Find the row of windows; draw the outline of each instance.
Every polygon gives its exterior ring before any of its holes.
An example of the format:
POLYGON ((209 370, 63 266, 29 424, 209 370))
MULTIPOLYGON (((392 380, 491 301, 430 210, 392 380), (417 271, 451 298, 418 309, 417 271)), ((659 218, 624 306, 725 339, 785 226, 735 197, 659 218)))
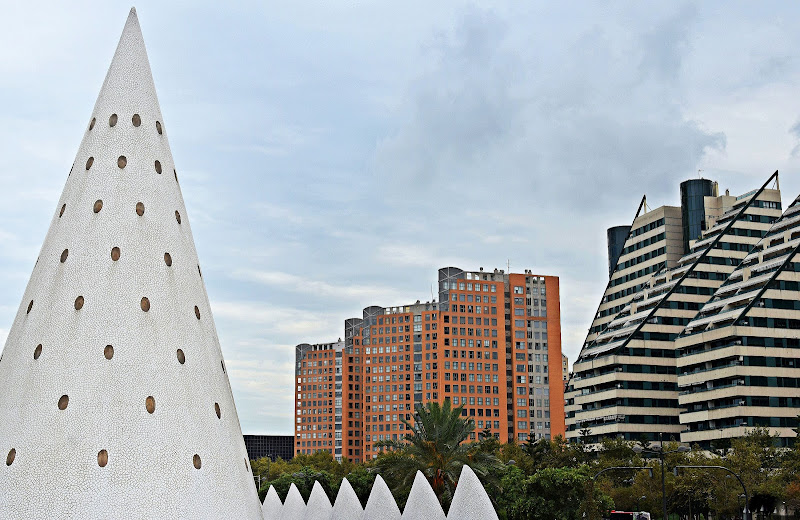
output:
POLYGON ((665 233, 663 232, 653 236, 639 242, 633 244, 624 248, 619 256, 623 256, 627 254, 659 242, 665 239, 665 233))
POLYGON ((639 264, 656 257, 662 255, 666 254, 666 247, 661 247, 656 249, 642 255, 637 256, 627 260, 621 264, 620 263, 617 267, 618 270, 622 270, 639 264))
POLYGON ((613 287, 639 278, 656 272, 660 270, 664 264, 663 262, 659 262, 650 266, 622 276, 615 279, 609 282, 609 287, 613 287))
POLYGON ((629 237, 635 237, 645 233, 653 230, 665 224, 665 218, 664 217, 645 225, 644 225, 634 229, 630 232, 629 237))
POLYGON ((461 282, 451 282, 443 281, 441 285, 442 290, 460 290, 462 291, 466 290, 470 291, 474 290, 479 292, 483 289, 483 292, 496 292, 497 288, 495 284, 486 284, 474 283, 459 281, 461 282))
POLYGON ((499 394, 499 386, 481 385, 452 385, 445 384, 445 392, 459 393, 466 394, 466 393, 473 394, 499 394))
MULTIPOLYGON (((460 375, 460 381, 480 382, 484 382, 484 374, 462 373, 460 375)), ((450 381, 452 376, 452 381, 459 381, 459 374, 455 373, 445 372, 444 377, 445 381, 450 381)), ((485 382, 490 382, 490 377, 492 382, 498 382, 498 374, 485 374, 485 382)), ((488 364, 487 369, 488 371, 488 364)))

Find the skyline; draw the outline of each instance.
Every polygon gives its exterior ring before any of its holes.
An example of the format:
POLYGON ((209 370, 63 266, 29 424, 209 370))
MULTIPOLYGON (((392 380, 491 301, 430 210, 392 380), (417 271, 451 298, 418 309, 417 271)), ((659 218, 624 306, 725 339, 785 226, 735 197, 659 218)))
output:
MULTIPOLYGON (((630 223, 645 185, 650 206, 678 205, 678 182, 702 173, 737 195, 759 186, 776 169, 781 169, 784 204, 796 197, 800 103, 792 93, 800 68, 792 52, 800 37, 790 31, 800 12, 785 9, 780 24, 745 4, 715 12, 712 6, 654 7, 572 14, 570 27, 558 27, 565 13, 534 7, 523 13, 499 5, 488 11, 456 4, 401 9, 369 4, 348 8, 327 5, 226 8, 201 4, 190 9, 140 2, 137 6, 203 270, 244 433, 288 434, 292 430, 294 345, 332 341, 342 335, 344 318, 360 316, 362 307, 426 301, 430 288, 408 282, 433 279, 436 268, 454 265, 468 270, 503 268, 561 278, 563 350, 574 362, 606 283, 605 228, 630 223), (738 41, 714 37, 735 32, 738 41)), ((0 41, 11 52, 0 57, 0 87, 4 95, 0 144, 0 338, 3 344, 68 172, 128 7, 84 3, 69 8, 54 3, 52 9, 11 8, 0 41)))

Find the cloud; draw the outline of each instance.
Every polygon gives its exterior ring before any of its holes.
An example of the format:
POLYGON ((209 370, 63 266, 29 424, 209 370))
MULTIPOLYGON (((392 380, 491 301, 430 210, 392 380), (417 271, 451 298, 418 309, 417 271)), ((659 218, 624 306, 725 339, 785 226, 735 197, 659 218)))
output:
POLYGON ((725 148, 724 133, 706 130, 702 123, 682 117, 682 90, 676 81, 661 81, 678 73, 687 50, 688 22, 696 15, 688 8, 656 25, 654 29, 622 39, 597 25, 552 41, 549 34, 525 36, 525 25, 514 24, 493 11, 472 9, 465 12, 454 29, 432 43, 433 65, 411 85, 401 112, 409 115, 395 131, 380 142, 375 153, 375 169, 391 188, 433 194, 437 203, 478 201, 498 204, 517 194, 533 201, 522 214, 537 206, 567 206, 579 213, 604 211, 616 200, 639 196, 643 190, 659 192, 673 189, 675 182, 693 170, 707 150, 725 148))
POLYGON ((275 271, 262 271, 250 269, 246 270, 235 270, 230 276, 236 279, 249 281, 269 286, 279 287, 292 292, 314 295, 321 298, 345 300, 366 301, 391 300, 398 293, 395 289, 385 286, 338 284, 283 272, 275 271))
POLYGON ((315 336, 341 328, 337 325, 345 319, 332 312, 309 312, 294 308, 282 307, 264 303, 260 301, 240 301, 230 302, 212 301, 211 304, 214 315, 225 319, 257 325, 262 334, 267 336, 282 335, 298 338, 305 338, 315 336))

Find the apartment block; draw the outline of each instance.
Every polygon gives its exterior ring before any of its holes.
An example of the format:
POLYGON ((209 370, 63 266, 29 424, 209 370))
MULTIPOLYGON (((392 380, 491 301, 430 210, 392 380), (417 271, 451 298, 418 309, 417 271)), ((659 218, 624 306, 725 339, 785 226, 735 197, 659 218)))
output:
MULTIPOLYGON (((693 181, 681 185, 682 206, 687 204, 685 192, 695 195, 689 211, 682 207, 679 221, 672 224, 681 230, 681 235, 699 233, 688 240, 689 250, 674 263, 669 260, 642 279, 620 310, 604 320, 599 330, 591 331, 575 365, 567 394, 567 437, 573 439, 585 435, 590 443, 608 435, 632 440, 657 438, 659 431, 677 438, 683 429, 679 421, 680 409, 678 395, 676 339, 702 306, 766 234, 771 226, 780 216, 780 191, 766 188, 774 179, 774 175, 762 188, 739 196, 717 195, 716 184, 699 183, 691 190, 693 181), (691 225, 684 225, 684 219, 691 219, 691 225)), ((668 235, 660 235, 644 251, 669 251, 677 249, 662 243, 668 235)), ((635 230, 643 227, 635 221, 624 250, 636 247, 641 241, 635 230)), ((627 260, 622 253, 617 268, 624 272, 627 260)), ((674 214, 673 207, 663 213, 674 214)), ((611 279, 619 279, 616 271, 611 279)))
POLYGON ((744 259, 686 327, 676 341, 680 414, 680 423, 683 428, 682 441, 709 447, 714 442, 724 441, 744 435, 748 428, 759 426, 769 428, 783 446, 788 446, 794 438, 800 406, 800 252, 800 198, 797 198, 758 244, 744 259))
POLYGON ((338 341, 324 344, 300 344, 295 347, 295 420, 294 449, 295 453, 314 453, 318 451, 327 451, 335 456, 336 460, 341 460, 342 418, 342 366, 345 343, 340 338, 338 341))
POLYGON ((388 307, 374 306, 364 308, 362 317, 345 320, 345 341, 321 345, 298 345, 296 361, 296 453, 310 453, 324 449, 340 459, 363 460, 377 456, 376 441, 401 438, 405 434, 403 420, 412 421, 415 405, 448 399, 455 406, 464 406, 463 414, 475 420, 477 433, 492 434, 503 442, 565 434, 560 319, 559 278, 525 273, 470 271, 448 266, 438 272, 438 301, 388 307))

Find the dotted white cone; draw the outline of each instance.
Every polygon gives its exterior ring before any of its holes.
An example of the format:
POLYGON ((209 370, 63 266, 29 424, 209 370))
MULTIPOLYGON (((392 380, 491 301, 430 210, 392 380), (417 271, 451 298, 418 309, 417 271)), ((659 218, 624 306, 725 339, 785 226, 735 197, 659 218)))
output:
POLYGON ((450 520, 497 520, 498 518, 490 499, 483 486, 478 478, 468 465, 464 465, 461 473, 447 517, 450 520))
POLYGON ((348 480, 344 478, 341 483, 333 508, 331 516, 331 520, 360 520, 363 516, 363 510, 359 500, 348 480))
POLYGON ((285 499, 281 513, 280 520, 304 520, 306 511, 306 504, 294 483, 292 483, 285 499))
POLYGON ((363 520, 401 520, 401 514, 393 496, 388 487, 380 475, 377 475, 365 508, 363 520))
POLYGON ((78 153, 57 204, 42 249, 7 339, 0 366, 0 453, 8 463, 0 466, 0 515, 5 519, 56 518, 195 519, 261 519, 261 511, 182 196, 136 12, 132 9, 94 108, 87 119, 78 153))
POLYGON ((332 508, 330 501, 319 482, 315 482, 307 504, 305 520, 329 520, 331 516, 332 508))
POLYGON ((405 508, 402 515, 402 520, 446 520, 445 515, 437 498, 428 481, 420 471, 417 471, 405 508))
POLYGON ((263 520, 279 520, 283 504, 273 486, 270 486, 263 502, 262 509, 263 520))

